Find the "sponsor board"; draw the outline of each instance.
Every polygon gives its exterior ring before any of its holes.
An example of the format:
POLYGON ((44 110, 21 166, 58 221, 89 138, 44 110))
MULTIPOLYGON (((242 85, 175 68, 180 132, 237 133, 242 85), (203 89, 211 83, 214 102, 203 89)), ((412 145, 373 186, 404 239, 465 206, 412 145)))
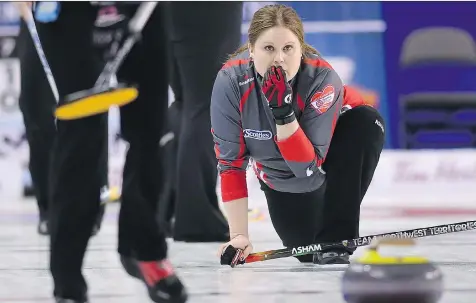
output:
POLYGON ((449 205, 453 201, 472 205, 476 198, 476 150, 455 149, 453 150, 424 150, 412 151, 408 150, 392 151, 388 150, 384 151, 374 175, 372 183, 367 194, 369 199, 379 198, 401 200, 401 204, 406 202, 424 204, 446 200, 449 205))

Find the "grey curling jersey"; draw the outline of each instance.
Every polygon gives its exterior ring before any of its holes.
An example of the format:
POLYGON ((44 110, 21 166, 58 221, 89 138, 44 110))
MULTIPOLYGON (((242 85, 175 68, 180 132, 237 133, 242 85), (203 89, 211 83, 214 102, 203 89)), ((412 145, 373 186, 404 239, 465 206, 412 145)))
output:
POLYGON ((292 103, 297 119, 302 130, 314 147, 315 159, 304 161, 299 158, 299 149, 294 152, 295 156, 293 160, 285 160, 281 154, 275 139, 276 127, 272 113, 261 90, 259 77, 249 59, 249 53, 246 51, 226 62, 218 74, 213 89, 211 103, 211 122, 219 173, 222 177, 222 196, 225 185, 226 195, 243 190, 240 186, 247 185, 243 181, 237 182, 236 180, 245 176, 244 172, 250 163, 258 178, 271 188, 278 191, 293 193, 300 193, 314 191, 322 185, 325 179, 325 173, 321 166, 325 159, 340 112, 343 107, 344 91, 341 79, 328 63, 317 55, 307 55, 302 61, 299 72, 292 81, 293 95, 292 103), (235 175, 230 184, 223 185, 223 174, 235 175))

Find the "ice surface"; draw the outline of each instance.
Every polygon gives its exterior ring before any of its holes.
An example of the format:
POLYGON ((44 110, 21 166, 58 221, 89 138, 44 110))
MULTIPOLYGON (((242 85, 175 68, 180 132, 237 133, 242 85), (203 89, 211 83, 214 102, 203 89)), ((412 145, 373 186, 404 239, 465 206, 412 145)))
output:
MULTIPOLYGON (((340 279, 344 270, 342 266, 325 268, 309 265, 302 265, 292 258, 249 264, 232 269, 220 266, 215 254, 218 244, 197 244, 171 243, 170 250, 171 259, 189 289, 191 302, 255 303, 344 302, 340 293, 340 279)), ((23 303, 52 302, 51 296, 52 284, 48 269, 48 239, 36 234, 36 206, 33 200, 0 201, 0 303, 19 302, 23 303)), ((91 303, 113 302, 117 303, 150 302, 141 283, 129 277, 120 266, 116 252, 116 227, 117 205, 109 205, 101 233, 91 241, 85 261, 84 272, 88 280, 91 303)), ((476 296, 476 253, 476 232, 464 232, 440 236, 418 240, 417 251, 439 264, 444 273, 446 289, 442 302, 449 303, 473 303, 476 296)), ((361 230, 362 235, 456 222, 475 219, 475 211, 449 216, 443 211, 433 215, 423 213, 410 216, 397 216, 395 211, 382 215, 382 208, 391 205, 387 202, 383 206, 372 203, 364 209, 361 230)), ((255 251, 281 248, 281 244, 273 230, 266 213, 265 220, 251 223, 250 230, 255 251)), ((458 207, 457 203, 434 205, 439 208, 458 207)), ((359 249, 356 255, 362 254, 363 249, 359 249)), ((255 201, 263 198, 255 195, 255 201)))

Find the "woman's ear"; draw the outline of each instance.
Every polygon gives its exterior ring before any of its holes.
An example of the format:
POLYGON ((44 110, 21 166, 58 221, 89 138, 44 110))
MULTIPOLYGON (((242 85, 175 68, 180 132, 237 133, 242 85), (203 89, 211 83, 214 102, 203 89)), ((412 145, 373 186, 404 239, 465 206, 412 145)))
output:
POLYGON ((248 48, 250 56, 250 58, 253 58, 253 48, 251 44, 249 42, 248 44, 248 48))

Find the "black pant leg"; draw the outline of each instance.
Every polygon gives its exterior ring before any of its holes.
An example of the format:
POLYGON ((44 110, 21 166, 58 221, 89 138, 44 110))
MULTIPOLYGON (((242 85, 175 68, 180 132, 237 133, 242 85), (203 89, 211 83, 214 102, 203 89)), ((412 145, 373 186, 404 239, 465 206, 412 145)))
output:
POLYGON ((213 84, 217 74, 229 54, 233 52, 240 44, 242 16, 242 2, 215 2, 211 3, 201 2, 173 2, 168 4, 169 25, 173 54, 177 63, 183 98, 181 131, 178 140, 176 194, 174 240, 204 241, 221 241, 226 240, 228 232, 228 225, 219 208, 216 192, 217 173, 216 169, 217 161, 214 154, 212 137, 210 131, 210 100, 213 84))
POLYGON ((27 139, 29 146, 29 168, 34 189, 35 197, 37 201, 41 219, 47 219, 49 195, 48 191, 49 185, 48 181, 51 150, 56 132, 53 111, 56 101, 45 74, 31 37, 24 21, 22 20, 20 26, 20 33, 18 39, 18 43, 21 77, 21 91, 19 99, 19 104, 23 117, 27 139))
MULTIPOLYGON (((99 191, 102 184, 102 179, 97 172, 100 165, 100 156, 104 151, 105 132, 100 130, 107 126, 106 115, 98 115, 89 118, 67 121, 57 120, 57 133, 52 152, 50 226, 51 232, 50 249, 50 267, 54 282, 54 294, 65 298, 80 299, 86 297, 87 287, 81 269, 85 251, 99 207, 99 191)), ((83 90, 92 88, 104 65, 101 59, 96 53, 91 41, 94 20, 97 12, 88 2, 80 3, 62 2, 62 11, 57 21, 47 24, 37 23, 37 27, 43 47, 55 79, 60 96, 83 90)))
POLYGON ((165 179, 164 187, 159 200, 158 213, 158 218, 159 222, 167 232, 168 235, 171 235, 172 229, 172 221, 175 213, 176 187, 176 176, 178 143, 180 132, 182 114, 183 92, 181 81, 176 59, 173 55, 172 50, 173 50, 169 35, 167 35, 168 55, 169 77, 169 83, 174 95, 174 100, 168 109, 167 116, 167 122, 165 134, 161 141, 161 146, 163 153, 163 160, 166 178, 165 179))
MULTIPOLYGON (((324 202, 325 184, 316 191, 305 193, 290 193, 277 191, 270 188, 260 180, 261 188, 265 195, 267 201, 271 222, 282 242, 285 247, 293 247, 312 244, 319 229, 321 224, 322 208, 324 202)), ((298 256, 297 258, 302 262, 312 262, 312 255, 298 256)))
POLYGON ((166 229, 168 234, 171 234, 172 221, 175 213, 176 183, 177 152, 178 148, 178 139, 180 131, 181 107, 181 102, 176 99, 167 110, 167 119, 166 134, 161 138, 160 145, 162 153, 162 161, 164 169, 164 179, 163 190, 160 196, 158 210, 158 218, 161 225, 166 229))
POLYGON ((146 25, 142 33, 142 39, 131 51, 118 75, 120 81, 137 83, 139 87, 139 95, 137 100, 121 108, 121 123, 122 135, 129 144, 123 175, 122 201, 119 219, 119 244, 118 251, 122 255, 144 261, 160 260, 166 258, 167 248, 164 233, 160 230, 155 216, 160 192, 164 181, 159 142, 163 134, 168 103, 168 91, 167 52, 161 4, 159 4, 146 25))
MULTIPOLYGON (((103 132, 105 138, 103 144, 102 151, 100 155, 99 161, 99 165, 97 171, 99 175, 100 181, 101 186, 100 191, 105 187, 109 188, 109 145, 108 138, 109 140, 108 114, 104 114, 104 125, 101 130, 98 130, 103 132)), ((99 210, 96 217, 95 223, 95 227, 99 229, 101 227, 106 209, 106 204, 100 204, 99 210)))
MULTIPOLYGON (((21 19, 19 36, 18 40, 20 65, 21 73, 21 86, 22 88, 19 100, 20 107, 23 117, 30 155, 29 156, 29 168, 41 218, 48 218, 49 198, 49 176, 51 152, 56 131, 55 121, 53 110, 56 105, 56 100, 49 83, 30 34, 24 21, 21 19)), ((103 187, 108 185, 108 162, 107 141, 105 141, 104 151, 101 155, 101 164, 98 172, 102 180, 103 187)), ((101 224, 104 207, 103 205, 97 219, 97 224, 101 224)), ((104 129, 107 135, 108 130, 106 126, 104 129)))
POLYGON ((326 187, 323 223, 323 228, 316 238, 317 241, 326 242, 332 242, 359 237, 360 205, 369 186, 378 163, 384 143, 384 135, 383 131, 384 121, 376 110, 368 106, 360 106, 346 112, 339 118, 323 168, 327 174, 327 183, 326 187))
MULTIPOLYGON (((177 59, 173 53, 174 45, 171 38, 171 33, 167 34, 168 48, 169 71, 170 87, 174 94, 175 102, 181 103, 183 99, 183 86, 181 82, 181 76, 179 70, 177 59)), ((169 21, 165 23, 170 23, 172 20, 168 19, 169 21)), ((165 10, 169 9, 166 5, 165 10)))

